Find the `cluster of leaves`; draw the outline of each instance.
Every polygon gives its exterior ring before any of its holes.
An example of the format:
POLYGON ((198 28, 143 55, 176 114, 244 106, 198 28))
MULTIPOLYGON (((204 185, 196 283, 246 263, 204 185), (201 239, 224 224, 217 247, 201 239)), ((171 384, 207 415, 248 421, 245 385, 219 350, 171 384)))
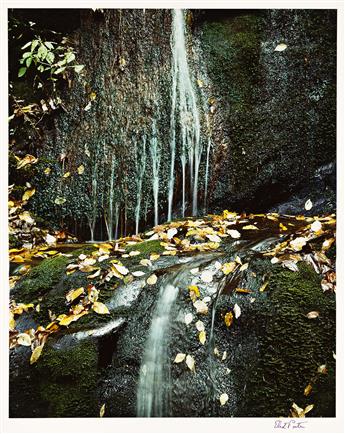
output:
MULTIPOLYGON (((34 67, 38 73, 48 72, 50 81, 57 81, 57 76, 65 76, 65 72, 68 70, 73 70, 77 73, 80 73, 84 67, 84 65, 80 65, 75 63, 76 57, 75 52, 72 47, 68 46, 66 37, 63 39, 60 45, 55 42, 49 41, 43 41, 38 35, 32 40, 25 44, 21 49, 24 51, 20 60, 20 64, 23 65, 18 72, 18 77, 24 76, 30 67, 34 67)), ((42 86, 42 82, 38 82, 38 87, 42 86)))

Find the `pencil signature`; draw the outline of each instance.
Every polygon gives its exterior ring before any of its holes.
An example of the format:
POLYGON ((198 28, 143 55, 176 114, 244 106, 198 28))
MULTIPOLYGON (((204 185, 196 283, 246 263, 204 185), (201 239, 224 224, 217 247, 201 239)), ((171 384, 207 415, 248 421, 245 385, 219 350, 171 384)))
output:
POLYGON ((288 429, 286 430, 293 429, 302 429, 306 428, 307 421, 297 421, 293 419, 289 419, 288 421, 280 420, 276 420, 274 426, 274 428, 281 429, 288 429))

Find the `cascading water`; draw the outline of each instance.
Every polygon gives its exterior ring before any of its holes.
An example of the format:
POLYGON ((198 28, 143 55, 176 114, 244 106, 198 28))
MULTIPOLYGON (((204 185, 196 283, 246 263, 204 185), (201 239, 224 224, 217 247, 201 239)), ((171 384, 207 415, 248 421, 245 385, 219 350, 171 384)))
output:
POLYGON ((158 212, 158 206, 159 184, 159 177, 160 161, 161 157, 160 150, 158 146, 158 142, 156 125, 156 121, 153 119, 152 128, 152 137, 150 141, 150 149, 152 164, 152 184, 154 204, 154 224, 158 226, 158 219, 159 221, 158 212))
POLYGON ((186 205, 186 164, 188 155, 190 179, 190 190, 192 197, 192 206, 193 214, 196 215, 198 211, 198 189, 199 171, 202 152, 202 146, 200 138, 201 130, 197 99, 188 64, 185 36, 185 13, 181 10, 173 10, 171 45, 172 53, 172 65, 171 69, 172 79, 172 100, 170 124, 170 130, 171 166, 168 193, 168 220, 171 220, 173 197, 175 169, 176 141, 176 130, 178 126, 180 132, 181 148, 180 156, 182 177, 182 216, 184 216, 186 205))
POLYGON ((142 188, 143 178, 145 173, 146 163, 146 136, 143 137, 142 147, 140 147, 137 153, 138 154, 137 163, 137 177, 138 175, 137 184, 136 206, 135 209, 135 232, 137 236, 139 229, 139 225, 140 215, 142 196, 142 188))
POLYGON ((143 361, 141 368, 137 400, 137 415, 143 417, 162 416, 166 413, 169 406, 168 393, 169 395, 169 384, 165 381, 169 374, 170 364, 168 360, 167 349, 167 338, 166 334, 170 321, 170 315, 172 307, 178 293, 178 288, 171 283, 167 283, 161 287, 157 304, 152 321, 143 361))

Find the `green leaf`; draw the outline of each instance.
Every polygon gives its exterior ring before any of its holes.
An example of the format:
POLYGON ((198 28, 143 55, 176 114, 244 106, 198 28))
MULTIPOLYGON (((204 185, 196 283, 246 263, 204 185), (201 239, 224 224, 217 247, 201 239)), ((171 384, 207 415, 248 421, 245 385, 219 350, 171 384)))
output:
POLYGON ((22 58, 24 59, 30 56, 31 58, 32 53, 29 51, 24 53, 23 54, 22 58))
POLYGON ((24 76, 27 70, 27 68, 25 67, 21 67, 23 68, 20 68, 18 73, 18 77, 20 77, 24 76))
POLYGON ((50 64, 52 64, 54 60, 55 57, 53 52, 48 52, 46 58, 47 62, 50 64))
POLYGON ((32 41, 31 44, 31 52, 33 52, 39 43, 39 40, 36 39, 32 41))
POLYGON ((32 43, 30 40, 28 43, 27 43, 23 46, 20 48, 23 50, 29 47, 32 43))
POLYGON ((41 44, 38 50, 38 56, 43 60, 45 59, 48 52, 48 51, 44 44, 41 44))
POLYGON ((26 67, 29 68, 32 62, 32 57, 28 57, 26 60, 26 67))
POLYGON ((39 65, 37 68, 37 69, 39 72, 43 72, 44 70, 44 66, 43 65, 39 65))
POLYGON ((74 59, 75 61, 75 54, 72 52, 67 52, 66 56, 65 56, 67 64, 68 63, 69 63, 73 61, 74 59))
POLYGON ((66 67, 61 67, 57 69, 54 71, 54 74, 59 74, 64 71, 65 71, 66 67))
POLYGON ((84 65, 75 65, 74 68, 75 72, 80 73, 81 71, 84 67, 84 65))
POLYGON ((54 48, 53 44, 52 42, 48 42, 48 41, 44 43, 47 48, 51 50, 55 49, 54 48))

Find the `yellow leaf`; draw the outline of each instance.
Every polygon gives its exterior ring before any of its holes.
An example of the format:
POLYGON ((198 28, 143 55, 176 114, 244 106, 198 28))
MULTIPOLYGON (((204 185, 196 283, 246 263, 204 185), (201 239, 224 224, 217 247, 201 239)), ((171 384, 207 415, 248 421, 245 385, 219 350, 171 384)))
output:
POLYGON ((193 357, 189 355, 187 355, 186 358, 186 363, 189 369, 194 372, 195 370, 195 361, 193 357))
POLYGON ((82 287, 79 288, 74 290, 69 291, 66 296, 66 300, 69 302, 71 302, 75 300, 77 298, 82 294, 84 293, 84 288, 82 287))
POLYGON ((232 312, 228 312, 228 314, 227 312, 224 318, 224 321, 227 327, 230 327, 232 325, 233 321, 233 316, 232 312))
POLYGON ((45 174, 48 175, 51 173, 51 168, 49 167, 47 167, 44 171, 45 174))
POLYGON ((16 321, 14 319, 14 315, 11 311, 9 314, 9 326, 10 330, 14 330, 16 325, 16 321))
POLYGON ((33 156, 29 154, 27 154, 24 158, 18 161, 17 165, 17 169, 23 168, 25 166, 29 164, 34 164, 39 160, 33 156))
POLYGON ((70 172, 66 172, 63 176, 63 178, 67 178, 70 177, 71 173, 70 172))
POLYGON ((72 322, 76 321, 81 317, 87 314, 88 312, 89 311, 84 311, 79 314, 75 315, 73 314, 68 316, 66 315, 60 320, 59 324, 65 326, 67 326, 72 322))
POLYGON ((84 173, 85 167, 82 165, 80 165, 77 169, 78 174, 81 175, 84 173))
POLYGON ((227 275, 234 271, 235 267, 236 269, 236 264, 235 262, 231 262, 229 263, 224 263, 222 267, 222 270, 225 275, 227 275))
POLYGON ((96 92, 94 92, 94 91, 90 93, 89 96, 89 97, 91 101, 95 100, 97 95, 96 92))
POLYGON ((197 312, 197 313, 204 314, 206 315, 208 312, 208 307, 204 301, 197 299, 193 304, 197 312))
POLYGON ((244 271, 248 269, 249 263, 247 263, 243 264, 240 268, 240 271, 244 271))
POLYGON ((161 256, 158 254, 154 254, 156 253, 150 255, 150 261, 154 261, 156 260, 161 256))
POLYGON ((237 288, 236 287, 235 292, 240 293, 251 293, 252 291, 248 289, 242 288, 237 288))
POLYGON ((237 239, 241 237, 241 235, 239 231, 235 230, 228 230, 227 232, 232 238, 237 239))
POLYGON ((36 190, 34 189, 36 188, 31 188, 33 189, 26 190, 23 195, 22 198, 23 201, 26 201, 34 195, 36 190))
POLYGON ((103 404, 100 409, 100 417, 103 417, 105 413, 105 404, 103 404))
POLYGON ((204 331, 200 331, 199 334, 199 340, 202 345, 204 345, 206 341, 206 332, 203 330, 204 331))
POLYGON ((31 346, 31 340, 30 336, 26 333, 19 333, 17 337, 17 343, 20 345, 27 346, 31 346))
POLYGON ((317 370, 318 373, 323 374, 327 374, 327 368, 325 364, 324 365, 320 365, 317 370))
POLYGON ((304 391, 304 395, 307 396, 311 393, 312 389, 312 385, 310 383, 305 387, 304 391))
POLYGON ((317 311, 313 311, 309 312, 306 316, 308 319, 315 319, 319 317, 319 312, 317 311))
POLYGON ((97 301, 93 303, 92 308, 96 313, 101 314, 110 314, 109 310, 108 310, 107 306, 100 302, 97 302, 97 301))
POLYGON ((36 347, 33 351, 30 358, 30 364, 34 364, 38 360, 41 355, 44 344, 41 345, 36 347))
POLYGON ((190 297, 194 303, 194 300, 195 302, 197 298, 200 297, 200 292, 197 286, 195 285, 191 285, 188 287, 189 291, 190 297))
POLYGON ((281 223, 280 222, 279 226, 281 230, 286 231, 287 229, 287 227, 285 226, 281 223))
POLYGON ((220 397, 219 399, 220 401, 221 406, 225 405, 229 398, 227 394, 225 393, 223 393, 220 397))
POLYGON ((261 292, 264 292, 267 286, 268 286, 269 280, 267 280, 267 281, 263 283, 264 284, 260 287, 259 291, 261 292))
POLYGON ((147 284, 152 285, 156 284, 157 280, 157 276, 154 274, 153 274, 146 280, 147 284))
POLYGON ((184 362, 184 360, 186 356, 186 354, 182 353, 178 353, 175 358, 174 361, 174 363, 181 363, 183 360, 184 362))
POLYGON ((25 262, 24 258, 23 257, 19 255, 15 255, 15 256, 10 258, 10 261, 16 263, 21 263, 25 262))
POLYGON ((247 226, 243 226, 242 229, 245 230, 256 230, 260 229, 256 226, 252 225, 245 225, 247 226))
POLYGON ((66 201, 66 199, 62 197, 59 197, 59 196, 55 198, 54 203, 58 205, 61 205, 65 203, 66 201))

